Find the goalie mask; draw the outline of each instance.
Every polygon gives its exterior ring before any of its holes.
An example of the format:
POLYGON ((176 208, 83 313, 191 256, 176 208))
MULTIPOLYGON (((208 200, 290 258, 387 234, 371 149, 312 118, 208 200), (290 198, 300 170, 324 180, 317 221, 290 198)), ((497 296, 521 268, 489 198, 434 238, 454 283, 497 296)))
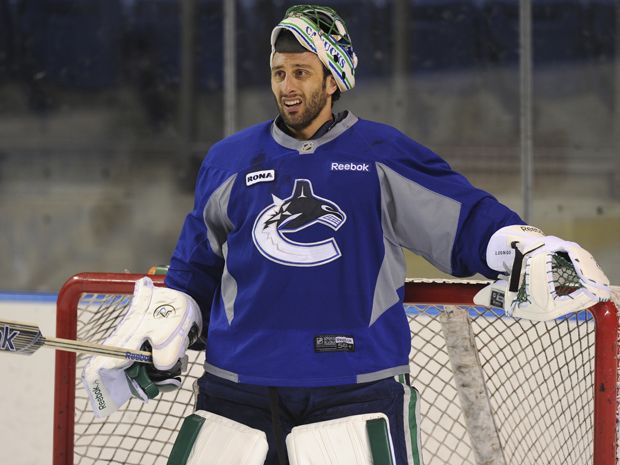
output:
POLYGON ((270 66, 275 52, 275 43, 281 31, 286 30, 290 31, 301 45, 310 52, 315 53, 323 64, 332 74, 340 91, 344 92, 353 88, 355 84, 355 70, 358 62, 357 57, 353 50, 352 44, 344 22, 332 8, 313 5, 298 5, 290 8, 286 11, 284 19, 274 28, 271 34, 271 45, 270 66))

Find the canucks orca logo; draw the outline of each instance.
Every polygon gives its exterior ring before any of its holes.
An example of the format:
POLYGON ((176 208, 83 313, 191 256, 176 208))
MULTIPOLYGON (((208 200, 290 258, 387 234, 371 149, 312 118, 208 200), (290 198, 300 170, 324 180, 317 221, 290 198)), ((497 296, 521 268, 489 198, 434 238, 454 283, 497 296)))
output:
POLYGON ((335 203, 315 195, 310 181, 305 179, 297 179, 291 196, 283 200, 273 195, 273 203, 266 208, 258 215, 253 228, 253 241, 260 253, 268 259, 281 264, 291 266, 319 266, 339 258, 341 254, 335 239, 331 238, 321 241, 308 243, 295 241, 286 236, 288 234, 300 231, 318 223, 327 226, 335 231, 339 229, 346 220, 346 215, 335 203))

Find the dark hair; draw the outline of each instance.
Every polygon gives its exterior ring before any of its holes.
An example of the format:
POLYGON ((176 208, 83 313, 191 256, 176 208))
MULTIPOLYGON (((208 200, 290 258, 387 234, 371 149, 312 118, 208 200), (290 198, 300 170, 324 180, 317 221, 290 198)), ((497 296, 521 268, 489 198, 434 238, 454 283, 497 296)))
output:
MULTIPOLYGON (((274 44, 274 51, 281 53, 301 53, 309 51, 298 42, 293 33, 287 30, 281 30, 274 44)), ((332 96, 332 102, 336 101, 340 98, 341 92, 337 87, 335 92, 332 96)), ((323 65, 322 66, 324 75, 324 79, 331 75, 330 71, 323 65)))
POLYGON ((293 34, 293 33, 288 30, 281 30, 278 36, 274 45, 275 52, 286 53, 302 53, 307 51, 297 40, 293 34))

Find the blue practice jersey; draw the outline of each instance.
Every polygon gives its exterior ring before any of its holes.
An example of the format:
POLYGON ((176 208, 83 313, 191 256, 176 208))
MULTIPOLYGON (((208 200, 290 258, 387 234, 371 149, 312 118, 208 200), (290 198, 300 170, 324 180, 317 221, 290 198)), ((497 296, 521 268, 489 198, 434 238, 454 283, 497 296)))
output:
POLYGON ((204 160, 197 181, 194 209, 187 217, 171 261, 165 284, 194 296, 203 311, 207 338, 206 371, 237 382, 274 386, 322 386, 367 382, 407 372, 410 334, 403 306, 405 272, 404 247, 422 256, 442 271, 459 277, 479 273, 492 278, 497 275, 485 262, 486 246, 491 235, 503 226, 524 223, 518 216, 487 193, 474 187, 437 155, 389 126, 359 119, 350 112, 328 132, 316 139, 301 142, 287 135, 272 121, 253 126, 214 145, 204 160))

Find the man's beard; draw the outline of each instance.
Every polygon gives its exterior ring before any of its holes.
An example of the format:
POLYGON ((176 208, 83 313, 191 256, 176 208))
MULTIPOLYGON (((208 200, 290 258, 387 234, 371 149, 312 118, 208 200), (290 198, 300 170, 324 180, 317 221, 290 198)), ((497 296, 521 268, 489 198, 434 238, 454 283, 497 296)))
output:
POLYGON ((305 108, 301 114, 296 115, 292 118, 289 117, 284 110, 284 105, 281 101, 277 102, 280 114, 285 124, 290 128, 296 131, 302 130, 309 126, 316 118, 320 113, 327 103, 326 83, 324 79, 322 87, 313 92, 305 105, 305 108))

